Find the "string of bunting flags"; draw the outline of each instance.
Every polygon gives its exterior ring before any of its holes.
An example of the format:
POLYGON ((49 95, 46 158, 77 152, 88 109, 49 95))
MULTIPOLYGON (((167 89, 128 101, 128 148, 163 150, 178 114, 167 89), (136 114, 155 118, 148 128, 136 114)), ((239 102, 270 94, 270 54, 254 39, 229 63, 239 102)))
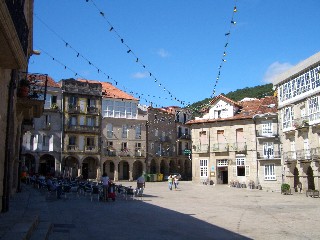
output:
MULTIPOLYGON (((85 60, 89 65, 93 67, 97 70, 98 74, 103 74, 107 79, 109 81, 111 80, 116 86, 120 82, 116 80, 106 73, 100 68, 90 60, 86 57, 78 50, 76 49, 67 41, 60 35, 49 26, 35 13, 36 14, 34 14, 37 20, 38 20, 49 30, 59 39, 64 43, 65 47, 69 48, 75 52, 77 58, 81 58, 85 60)), ((154 101, 151 101, 144 98, 141 96, 146 96, 161 99, 169 100, 169 98, 167 97, 163 97, 135 92, 129 90, 129 93, 135 95, 137 98, 145 100, 147 103, 154 104, 154 101)), ((66 69, 68 69, 72 71, 75 75, 80 77, 84 79, 87 79, 68 67, 64 64, 53 57, 49 53, 42 50, 43 51, 54 60, 55 60, 66 69)), ((183 105, 184 102, 181 101, 172 95, 171 96, 170 100, 179 102, 183 105)), ((127 86, 122 86, 122 88, 126 90, 127 86)), ((155 104, 156 107, 161 107, 161 105, 155 104)))
POLYGON ((172 92, 168 90, 168 88, 163 85, 151 71, 141 60, 136 54, 133 50, 124 40, 124 39, 115 28, 108 19, 105 14, 97 5, 93 0, 86 0, 86 2, 92 2, 93 6, 97 9, 100 15, 107 23, 109 28, 109 32, 111 32, 115 34, 120 41, 126 48, 127 53, 132 55, 134 58, 136 63, 138 64, 149 73, 149 77, 153 78, 154 82, 154 83, 158 84, 158 87, 163 87, 163 91, 167 92, 170 95, 171 99, 172 99, 178 102, 182 105, 186 107, 190 105, 192 103, 186 103, 186 101, 181 100, 176 97, 173 96, 172 92))

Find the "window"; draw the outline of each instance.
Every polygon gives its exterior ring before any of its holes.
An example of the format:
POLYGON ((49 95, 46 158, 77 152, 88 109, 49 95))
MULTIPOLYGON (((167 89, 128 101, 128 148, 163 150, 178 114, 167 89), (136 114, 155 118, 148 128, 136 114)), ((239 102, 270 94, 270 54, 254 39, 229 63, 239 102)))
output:
POLYGON ((307 139, 304 139, 304 155, 305 159, 310 159, 311 154, 310 149, 309 139, 305 138, 307 139))
POLYGON ((319 100, 319 96, 314 96, 316 97, 310 97, 312 98, 308 99, 308 110, 309 120, 311 121, 315 121, 320 120, 320 109, 319 100))
POLYGON ((113 125, 110 123, 108 123, 107 126, 107 138, 113 138, 113 125))
POLYGON ((207 132, 205 131, 201 131, 199 134, 200 145, 201 144, 208 144, 207 132))
POLYGON ((236 163, 237 169, 236 167, 237 171, 237 176, 245 176, 245 158, 236 158, 236 163))
POLYGON ((90 107, 95 107, 96 105, 96 100, 94 99, 87 99, 87 106, 90 107))
POLYGON ((110 100, 103 100, 102 105, 103 103, 103 107, 104 117, 114 117, 114 101, 110 100))
POLYGON ((77 106, 77 97, 75 96, 70 96, 69 99, 69 105, 74 106, 74 107, 77 106))
POLYGON ((155 137, 158 137, 158 129, 155 129, 155 137))
POLYGON ((263 153, 264 159, 272 159, 274 155, 274 151, 273 142, 264 142, 263 145, 263 153))
POLYGON ((287 107, 282 110, 282 125, 283 129, 285 129, 289 128, 293 126, 293 119, 294 115, 293 111, 293 107, 289 106, 291 107, 287 107))
POLYGON ((153 150, 154 148, 154 143, 150 143, 150 149, 153 150))
POLYGON ((223 167, 221 166, 225 167, 223 166, 228 166, 228 159, 220 159, 222 160, 217 160, 217 166, 220 167, 218 166, 223 167))
POLYGON ((44 135, 42 137, 42 145, 45 146, 49 146, 49 140, 48 136, 44 135))
POLYGON ((262 124, 262 135, 264 136, 268 136, 272 135, 273 132, 272 129, 273 131, 272 126, 272 121, 263 121, 262 124))
POLYGON ((141 147, 141 143, 135 143, 135 147, 140 149, 141 147))
POLYGON ((128 147, 127 142, 122 142, 121 146, 122 150, 121 148, 122 151, 127 151, 128 149, 128 147))
POLYGON ((265 165, 264 170, 264 179, 267 180, 276 180, 275 170, 274 168, 274 164, 268 164, 270 165, 265 165))
POLYGON ((135 138, 137 139, 141 139, 141 125, 137 125, 135 131, 135 138))
POLYGON ((208 160, 206 159, 201 159, 200 162, 200 178, 207 178, 208 176, 208 160))
POLYGON ((220 143, 226 143, 226 139, 224 135, 224 130, 217 130, 217 142, 220 143))
POLYGON ((87 122, 87 126, 91 126, 91 127, 95 126, 95 117, 87 117, 86 122, 87 122))
POLYGON ((75 116, 70 116, 69 125, 72 126, 76 126, 77 124, 77 117, 75 116))
POLYGON ((89 146, 94 147, 95 146, 95 142, 93 137, 87 137, 86 140, 86 145, 89 146))
POLYGON ((123 125, 122 128, 122 138, 127 138, 128 136, 128 126, 127 125, 123 125))
POLYGON ((69 136, 69 145, 76 145, 76 136, 69 136))
POLYGON ((51 121, 51 116, 49 115, 44 115, 45 119, 44 120, 44 127, 50 127, 51 121))

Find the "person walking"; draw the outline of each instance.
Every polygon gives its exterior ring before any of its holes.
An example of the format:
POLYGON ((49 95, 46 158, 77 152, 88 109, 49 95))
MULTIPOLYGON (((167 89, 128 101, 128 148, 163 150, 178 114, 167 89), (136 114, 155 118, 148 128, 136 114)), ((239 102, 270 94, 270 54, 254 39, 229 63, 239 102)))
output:
POLYGON ((178 188, 179 181, 178 176, 174 176, 174 181, 173 179, 174 183, 175 190, 179 189, 178 188))
POLYGON ((104 173, 101 178, 101 180, 103 188, 103 201, 108 201, 108 192, 109 180, 110 180, 107 174, 105 173, 104 173))
POLYGON ((170 176, 169 174, 168 180, 169 190, 172 190, 173 179, 171 174, 170 176))

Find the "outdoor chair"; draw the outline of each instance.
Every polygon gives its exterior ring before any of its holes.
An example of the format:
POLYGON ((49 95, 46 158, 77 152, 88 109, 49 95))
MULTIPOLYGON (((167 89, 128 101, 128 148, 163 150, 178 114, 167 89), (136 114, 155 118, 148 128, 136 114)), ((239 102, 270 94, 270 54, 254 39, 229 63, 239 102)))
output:
POLYGON ((101 188, 97 186, 93 186, 91 192, 91 203, 93 199, 93 198, 96 194, 97 197, 97 200, 100 201, 101 192, 101 188))

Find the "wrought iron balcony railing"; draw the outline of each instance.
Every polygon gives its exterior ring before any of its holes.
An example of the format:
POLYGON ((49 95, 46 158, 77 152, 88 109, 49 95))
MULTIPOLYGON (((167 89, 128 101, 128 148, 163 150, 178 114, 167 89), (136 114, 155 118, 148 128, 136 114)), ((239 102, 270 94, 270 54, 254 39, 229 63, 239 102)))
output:
POLYGON ((279 151, 269 150, 271 151, 265 151, 261 150, 263 151, 257 151, 257 159, 262 160, 280 159, 281 159, 281 152, 279 151))
POLYGON ((213 143, 215 144, 211 144, 210 147, 210 152, 228 152, 229 150, 229 144, 227 143, 213 143))

